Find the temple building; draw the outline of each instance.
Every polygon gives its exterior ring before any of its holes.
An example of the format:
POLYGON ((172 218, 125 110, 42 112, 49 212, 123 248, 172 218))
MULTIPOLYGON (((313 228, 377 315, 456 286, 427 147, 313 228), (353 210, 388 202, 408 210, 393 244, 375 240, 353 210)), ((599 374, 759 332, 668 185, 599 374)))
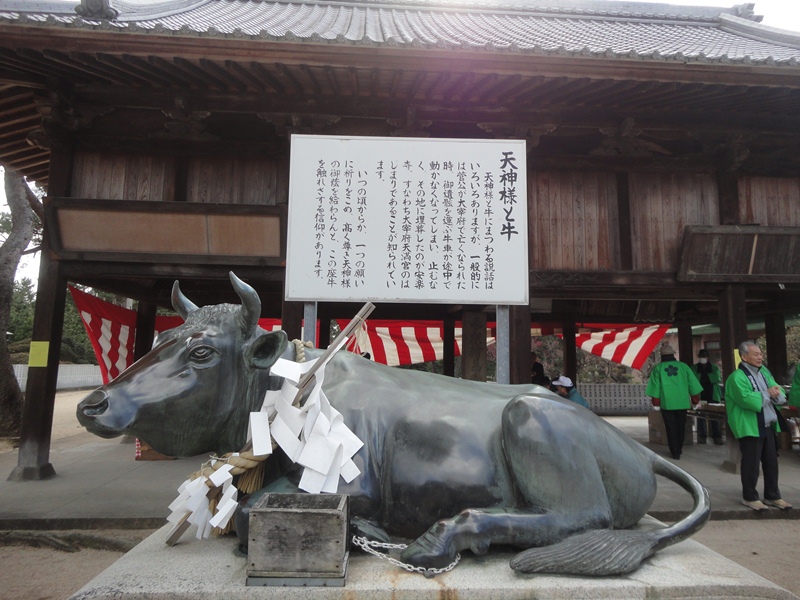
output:
MULTIPOLYGON (((299 337, 303 304, 284 300, 291 135, 296 134, 422 138, 526 140, 527 203, 530 306, 510 306, 510 381, 529 382, 531 323, 557 323, 570 342, 579 323, 656 323, 677 326, 681 356, 693 356, 691 325, 713 323, 719 327, 724 370, 733 369, 733 348, 747 337, 747 319, 764 320, 772 372, 786 373, 785 317, 800 311, 800 34, 762 25, 753 3, 720 8, 603 0, 485 0, 302 0, 290 3, 267 0, 84 0, 80 2, 0 0, 0 166, 18 171, 47 188, 44 242, 33 340, 50 343, 47 366, 32 369, 28 381, 18 477, 35 478, 51 474, 48 453, 66 283, 74 282, 138 300, 137 355, 150 348, 156 307, 169 305, 170 288, 177 278, 185 294, 199 304, 236 300, 227 278, 232 270, 261 294, 264 317, 280 318, 288 334, 299 337)), ((470 304, 391 303, 378 306, 374 318, 459 320, 474 332, 483 329, 496 307, 470 304)), ((334 301, 317 306, 320 319, 351 317, 359 305, 334 301)), ((574 377, 575 349, 567 342, 566 371, 574 377)), ((479 364, 480 347, 463 351, 479 364)))

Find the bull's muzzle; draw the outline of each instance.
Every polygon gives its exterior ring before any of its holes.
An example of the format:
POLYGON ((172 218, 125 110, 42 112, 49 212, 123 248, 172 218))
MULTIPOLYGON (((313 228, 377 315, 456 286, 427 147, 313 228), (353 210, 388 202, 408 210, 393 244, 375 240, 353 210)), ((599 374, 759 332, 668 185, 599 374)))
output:
POLYGON ((134 419, 125 415, 123 411, 110 411, 109 397, 106 391, 98 388, 87 396, 78 404, 76 414, 78 421, 90 432, 104 438, 112 438, 124 434, 134 419))

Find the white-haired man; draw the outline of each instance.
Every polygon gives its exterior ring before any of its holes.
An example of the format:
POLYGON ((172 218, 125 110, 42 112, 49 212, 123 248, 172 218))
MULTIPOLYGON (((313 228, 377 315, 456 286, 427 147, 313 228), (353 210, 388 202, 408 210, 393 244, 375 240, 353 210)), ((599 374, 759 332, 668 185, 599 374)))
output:
POLYGON ((731 431, 739 443, 741 457, 742 504, 756 511, 766 510, 769 505, 783 510, 792 508, 790 504, 782 499, 778 484, 778 462, 773 431, 780 431, 774 404, 784 404, 786 400, 784 392, 764 365, 761 349, 753 342, 744 342, 738 347, 742 361, 737 369, 726 378, 725 389, 726 410, 731 431), (759 476, 759 467, 764 471, 764 502, 760 500, 756 487, 759 476))

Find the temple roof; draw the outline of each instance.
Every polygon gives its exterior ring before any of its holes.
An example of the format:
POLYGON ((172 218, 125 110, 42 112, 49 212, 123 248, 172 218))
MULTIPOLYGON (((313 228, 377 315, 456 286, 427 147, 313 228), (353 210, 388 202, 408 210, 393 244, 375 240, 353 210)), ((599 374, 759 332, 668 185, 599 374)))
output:
POLYGON ((357 45, 426 48, 645 60, 795 66, 800 62, 800 34, 762 25, 752 3, 723 8, 599 0, 545 0, 486 2, 394 0, 346 2, 321 0, 290 3, 253 0, 186 0, 160 1, 84 0, 80 3, 44 1, 0 0, 0 24, 8 24, 171 36, 197 36, 341 45, 357 45))

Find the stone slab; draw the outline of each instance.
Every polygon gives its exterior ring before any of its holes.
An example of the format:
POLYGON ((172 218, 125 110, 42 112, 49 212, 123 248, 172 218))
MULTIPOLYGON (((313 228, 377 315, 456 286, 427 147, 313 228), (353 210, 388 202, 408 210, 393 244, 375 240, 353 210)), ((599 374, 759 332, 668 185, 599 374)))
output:
POLYGON ((343 588, 321 587, 246 587, 246 559, 233 553, 237 543, 234 536, 199 541, 187 533, 177 545, 170 547, 164 544, 171 526, 166 526, 150 536, 72 596, 71 600, 123 599, 128 600, 218 600, 260 599, 303 600, 416 600, 435 598, 457 598, 461 600, 508 600, 537 598, 570 599, 698 598, 711 599, 733 598, 797 600, 795 595, 694 541, 688 540, 659 552, 631 574, 619 577, 601 578, 536 575, 520 576, 511 570, 507 563, 515 552, 494 550, 484 557, 477 557, 468 552, 453 571, 428 579, 419 574, 409 573, 375 557, 354 552, 350 556, 346 584, 343 588))

